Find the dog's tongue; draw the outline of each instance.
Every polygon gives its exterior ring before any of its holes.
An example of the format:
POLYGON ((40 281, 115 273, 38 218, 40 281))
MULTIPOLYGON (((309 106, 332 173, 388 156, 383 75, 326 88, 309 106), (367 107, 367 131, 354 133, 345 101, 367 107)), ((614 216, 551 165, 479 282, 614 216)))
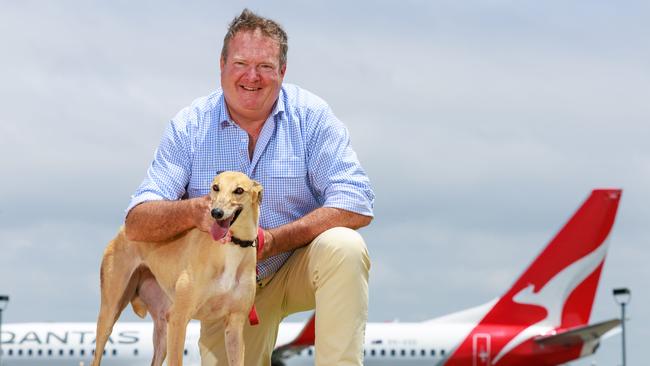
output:
POLYGON ((213 240, 218 241, 225 237, 228 232, 230 224, 232 220, 232 218, 228 218, 230 219, 222 220, 216 220, 212 226, 210 231, 212 236, 213 240))

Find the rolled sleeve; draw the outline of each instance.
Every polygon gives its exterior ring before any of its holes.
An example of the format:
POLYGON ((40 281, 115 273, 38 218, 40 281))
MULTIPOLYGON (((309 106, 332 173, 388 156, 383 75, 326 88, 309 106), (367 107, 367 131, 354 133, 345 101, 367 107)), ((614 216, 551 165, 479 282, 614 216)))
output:
POLYGON ((367 216, 373 216, 374 195, 368 178, 350 144, 349 130, 334 116, 332 110, 328 107, 323 109, 319 117, 319 122, 309 141, 309 156, 308 160, 310 179, 314 189, 321 199, 323 207, 331 207, 343 209, 367 216))
POLYGON ((132 208, 141 203, 156 200, 176 200, 182 198, 186 191, 191 172, 191 143, 187 111, 183 110, 169 124, 154 155, 154 159, 148 168, 146 177, 133 195, 125 212, 126 216, 132 208))

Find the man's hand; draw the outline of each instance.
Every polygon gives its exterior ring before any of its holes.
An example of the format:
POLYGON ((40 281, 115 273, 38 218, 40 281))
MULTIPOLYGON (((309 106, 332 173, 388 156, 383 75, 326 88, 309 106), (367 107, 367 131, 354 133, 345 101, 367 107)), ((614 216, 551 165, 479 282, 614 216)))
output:
POLYGON ((211 227, 214 222, 214 220, 211 215, 211 209, 212 204, 210 196, 207 195, 205 196, 189 199, 192 213, 192 220, 195 227, 202 231, 206 232, 210 232, 211 227))
POLYGON ((209 195, 190 199, 169 201, 165 200, 148 201, 134 207, 127 216, 125 224, 126 235, 129 240, 161 242, 169 240, 187 230, 196 227, 203 231, 209 232, 213 221, 211 217, 211 201, 209 195))
POLYGON ((258 253, 258 260, 262 260, 275 255, 307 245, 325 230, 338 226, 356 229, 366 226, 372 221, 372 217, 359 214, 341 209, 328 207, 322 207, 316 209, 305 216, 295 221, 285 225, 268 230, 264 230, 265 245, 261 252, 258 253))
POLYGON ((274 240, 273 234, 268 230, 263 230, 264 238, 264 245, 261 251, 258 251, 257 256, 258 261, 264 260, 265 259, 273 255, 274 254, 272 248, 273 248, 274 240))

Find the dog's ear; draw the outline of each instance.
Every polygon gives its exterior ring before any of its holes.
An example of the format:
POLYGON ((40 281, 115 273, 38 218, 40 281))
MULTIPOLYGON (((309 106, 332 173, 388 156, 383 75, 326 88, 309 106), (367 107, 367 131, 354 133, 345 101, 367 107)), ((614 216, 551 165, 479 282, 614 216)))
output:
POLYGON ((254 180, 253 181, 253 185, 252 189, 253 195, 253 201, 257 202, 258 204, 262 204, 263 189, 262 185, 258 182, 254 180))

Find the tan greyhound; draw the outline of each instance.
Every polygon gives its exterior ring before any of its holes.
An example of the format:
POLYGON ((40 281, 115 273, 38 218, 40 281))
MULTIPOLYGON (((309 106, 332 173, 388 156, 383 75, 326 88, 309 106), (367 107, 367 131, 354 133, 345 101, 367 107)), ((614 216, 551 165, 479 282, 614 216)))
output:
POLYGON ((262 186, 241 172, 223 172, 214 178, 211 188, 212 215, 215 220, 210 233, 194 229, 163 243, 131 241, 127 239, 123 227, 106 248, 101 265, 101 303, 97 326, 96 348, 93 362, 94 366, 99 365, 106 343, 114 325, 125 306, 130 302, 136 314, 143 318, 149 311, 154 321, 154 356, 151 365, 162 365, 168 349, 169 356, 168 365, 182 365, 186 328, 190 319, 206 320, 221 319, 225 321, 225 342, 229 365, 236 366, 244 365, 243 327, 254 301, 255 291, 256 242, 258 234, 259 206, 262 198, 262 186))

